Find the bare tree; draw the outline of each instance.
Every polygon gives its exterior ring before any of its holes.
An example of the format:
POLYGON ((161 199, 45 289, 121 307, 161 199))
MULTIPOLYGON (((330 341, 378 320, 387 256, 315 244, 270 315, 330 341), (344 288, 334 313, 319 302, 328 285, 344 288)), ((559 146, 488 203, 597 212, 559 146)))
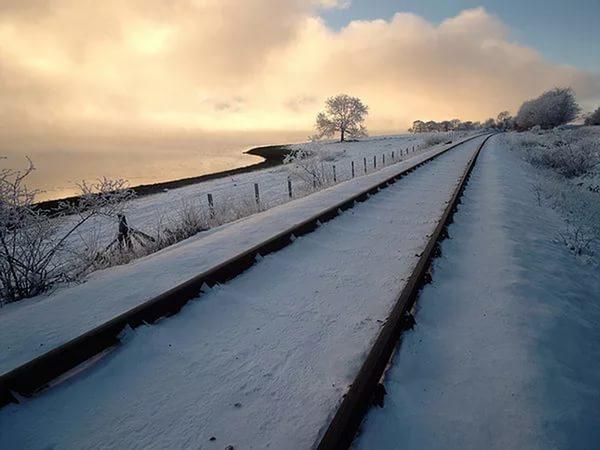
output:
POLYGON ((567 123, 576 118, 580 110, 580 106, 576 103, 574 94, 571 88, 556 88, 542 94, 538 98, 524 102, 520 108, 516 118, 516 124, 523 129, 529 129, 535 126, 539 126, 543 129, 549 129, 567 123))
POLYGON ((368 106, 364 105, 359 98, 350 96, 345 94, 341 94, 326 100, 325 111, 319 113, 316 120, 317 138, 330 137, 338 133, 340 134, 340 142, 345 141, 346 137, 355 138, 366 136, 367 132, 363 123, 368 112, 368 106))
POLYGON ((51 215, 37 207, 34 202, 37 191, 28 189, 24 181, 34 170, 34 164, 28 158, 28 166, 25 170, 0 169, 0 304, 16 301, 20 299, 36 295, 50 288, 54 283, 67 279, 77 268, 69 257, 68 241, 87 222, 93 217, 101 215, 114 216, 122 211, 124 200, 131 198, 133 193, 125 187, 125 181, 103 179, 93 184, 81 184, 82 195, 76 205, 62 205, 51 215))

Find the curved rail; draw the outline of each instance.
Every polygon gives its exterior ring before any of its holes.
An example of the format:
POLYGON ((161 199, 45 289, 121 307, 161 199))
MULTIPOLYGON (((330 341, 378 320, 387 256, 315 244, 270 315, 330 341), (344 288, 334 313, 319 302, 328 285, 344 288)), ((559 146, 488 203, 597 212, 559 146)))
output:
POLYGON ((447 206, 409 278, 394 304, 392 310, 348 391, 345 395, 329 425, 316 448, 320 450, 333 450, 348 449, 352 443, 361 423, 373 401, 383 394, 383 390, 379 383, 403 331, 412 327, 414 320, 409 313, 422 286, 430 281, 429 269, 431 261, 439 250, 439 243, 446 235, 446 228, 452 222, 452 218, 477 159, 486 142, 493 135, 489 135, 481 144, 469 162, 447 206))
POLYGON ((466 142, 483 135, 476 135, 456 143, 412 166, 407 168, 372 186, 267 239, 259 244, 165 292, 123 313, 85 333, 0 376, 0 407, 12 402, 19 402, 13 393, 28 397, 47 387, 51 381, 65 374, 109 348, 118 345, 120 333, 128 327, 135 328, 141 325, 152 323, 163 317, 174 315, 189 301, 201 295, 202 285, 210 286, 230 280, 249 268, 255 263, 257 255, 264 255, 278 251, 293 242, 293 236, 300 236, 314 231, 320 223, 333 219, 342 211, 352 208, 356 202, 361 202, 429 161, 466 142))

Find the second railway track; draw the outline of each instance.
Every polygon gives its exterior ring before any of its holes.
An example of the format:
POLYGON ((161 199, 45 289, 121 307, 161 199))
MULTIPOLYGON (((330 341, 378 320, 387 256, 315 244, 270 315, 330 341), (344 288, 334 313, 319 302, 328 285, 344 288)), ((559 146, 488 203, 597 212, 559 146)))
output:
MULTIPOLYGON (((177 415, 176 404, 186 411, 195 404, 197 433, 182 432, 187 440, 196 437, 201 445, 214 433, 240 444, 256 438, 255 448, 287 442, 295 421, 304 436, 294 448, 308 446, 325 431, 321 429, 335 399, 344 392, 344 383, 351 381, 375 333, 386 320, 372 349, 368 355, 357 379, 365 378, 365 389, 355 381, 321 442, 321 448, 344 448, 362 416, 353 412, 369 393, 387 351, 396 339, 391 323, 401 319, 423 277, 428 262, 486 137, 478 137, 454 151, 430 158, 432 162, 392 188, 326 226, 242 276, 206 295, 215 297, 155 327, 149 327, 84 376, 50 390, 23 405, 10 408, 15 440, 7 441, 12 444, 26 443, 19 439, 20 420, 38 410, 54 409, 78 394, 82 400, 74 402, 73 417, 87 418, 83 404, 91 383, 107 395, 97 401, 115 415, 97 427, 107 433, 111 425, 122 431, 123 396, 140 407, 139 416, 144 417, 150 402, 161 406, 165 415, 177 415), (241 434, 232 429, 241 413, 250 414, 248 426, 240 424, 241 434), (297 402, 306 395, 315 397, 312 408, 305 409, 297 402), (164 333, 171 334, 168 347, 162 348, 164 333), (269 409, 269 400, 278 404, 266 415, 258 413, 269 409), (377 366, 364 377, 365 365, 377 366), (397 286, 404 286, 399 300, 395 294, 397 286), (379 260, 385 267, 379 270, 372 267, 379 260), (367 301, 368 292, 375 289, 374 298, 367 301), (190 398, 180 396, 179 390, 190 393, 190 398), (389 319, 385 311, 395 304, 389 319), (109 380, 111 371, 116 372, 116 380, 109 380), (350 272, 343 266, 353 260, 350 272), (334 375, 326 379, 329 367, 334 375), (309 269, 312 257, 315 267, 309 269)), ((294 237, 306 234, 363 199, 407 175, 413 167, 332 208, 225 264, 153 300, 2 377, 5 401, 11 400, 11 391, 29 395, 59 375, 119 342, 119 334, 127 326, 134 327, 177 312, 188 300, 197 296, 203 286, 226 282, 253 265, 257 255, 264 255, 286 247, 294 237)), ((166 429, 147 430, 159 447, 166 429)), ((120 445, 141 436, 117 435, 120 445)))

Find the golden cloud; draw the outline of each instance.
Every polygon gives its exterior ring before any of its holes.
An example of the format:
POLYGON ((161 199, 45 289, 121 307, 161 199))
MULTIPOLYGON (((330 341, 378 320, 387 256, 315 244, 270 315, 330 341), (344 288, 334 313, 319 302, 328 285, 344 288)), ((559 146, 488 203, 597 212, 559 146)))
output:
POLYGON ((585 105, 599 101, 600 76, 546 61, 536 50, 512 42, 505 24, 481 8, 467 10, 437 25, 413 14, 399 13, 389 20, 355 21, 339 31, 331 29, 317 16, 321 8, 342 8, 348 3, 341 0, 254 0, 241 2, 237 0, 107 0, 100 2, 89 0, 5 0, 0 7, 0 117, 2 134, 36 134, 59 130, 72 132, 103 128, 109 130, 185 129, 190 130, 309 130, 325 97, 344 91, 360 97, 370 106, 369 126, 379 130, 401 130, 416 118, 431 119, 452 118, 483 119, 505 109, 514 111, 522 101, 555 86, 572 86, 585 105))

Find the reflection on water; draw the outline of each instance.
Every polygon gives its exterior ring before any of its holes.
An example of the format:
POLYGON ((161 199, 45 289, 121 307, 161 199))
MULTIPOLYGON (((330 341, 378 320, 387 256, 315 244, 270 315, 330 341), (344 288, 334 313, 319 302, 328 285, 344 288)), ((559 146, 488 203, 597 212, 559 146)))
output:
POLYGON ((303 132, 249 134, 235 135, 188 137, 117 138, 63 139, 49 144, 24 141, 17 143, 0 140, 0 156, 7 156, 0 163, 3 167, 17 168, 26 166, 25 155, 31 157, 37 170, 28 178, 28 187, 44 191, 35 199, 40 200, 60 198, 78 193, 77 184, 83 180, 93 180, 102 176, 127 179, 132 186, 195 176, 248 165, 262 161, 259 157, 242 154, 254 146, 302 141, 307 134, 303 132))

